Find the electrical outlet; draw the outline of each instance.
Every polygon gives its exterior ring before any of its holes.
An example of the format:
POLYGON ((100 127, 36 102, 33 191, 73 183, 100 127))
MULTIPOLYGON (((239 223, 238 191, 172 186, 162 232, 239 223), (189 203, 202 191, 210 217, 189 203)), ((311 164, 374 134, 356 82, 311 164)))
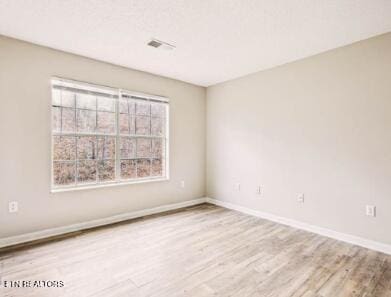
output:
POLYGON ((300 203, 304 203, 304 194, 302 193, 298 195, 297 201, 300 203))
POLYGON ((13 213, 18 212, 18 202, 16 201, 11 201, 10 203, 9 201, 8 207, 9 213, 13 213))
POLYGON ((376 206, 370 205, 366 205, 366 215, 369 216, 376 217, 376 206))
POLYGON ((240 183, 236 183, 234 186, 234 190, 239 192, 241 188, 241 187, 240 183))
POLYGON ((185 188, 185 182, 183 179, 180 183, 180 187, 183 188, 185 188))
POLYGON ((260 186, 258 186, 256 192, 257 195, 261 195, 262 193, 262 187, 260 186))

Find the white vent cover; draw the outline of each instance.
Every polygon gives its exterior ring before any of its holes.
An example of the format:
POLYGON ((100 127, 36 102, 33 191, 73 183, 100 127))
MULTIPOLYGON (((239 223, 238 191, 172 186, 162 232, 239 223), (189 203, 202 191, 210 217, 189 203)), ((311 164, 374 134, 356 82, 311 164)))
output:
POLYGON ((165 50, 171 50, 175 49, 175 46, 168 43, 164 42, 161 41, 156 39, 153 39, 147 43, 147 45, 152 47, 159 48, 165 50))

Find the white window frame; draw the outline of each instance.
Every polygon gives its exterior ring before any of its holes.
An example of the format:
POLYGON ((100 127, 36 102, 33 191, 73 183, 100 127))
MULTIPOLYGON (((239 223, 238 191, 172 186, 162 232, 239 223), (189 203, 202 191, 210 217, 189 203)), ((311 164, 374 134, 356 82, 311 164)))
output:
MULTIPOLYGON (((163 181, 170 180, 169 155, 169 129, 170 115, 169 100, 167 97, 136 92, 123 89, 110 87, 84 82, 56 77, 52 77, 50 90, 51 94, 50 107, 50 129, 51 141, 50 139, 51 151, 50 190, 52 193, 108 187, 133 184, 163 181), (80 89, 97 93, 101 92, 108 94, 112 94, 115 101, 115 116, 116 134, 96 133, 79 133, 76 131, 72 133, 67 133, 64 135, 75 136, 108 136, 115 137, 115 181, 98 182, 98 181, 89 183, 58 186, 54 186, 54 171, 53 166, 54 162, 53 155, 53 136, 62 135, 63 133, 58 133, 53 132, 53 93, 52 91, 55 85, 60 87, 73 88, 80 89), (164 140, 164 153, 162 161, 164 176, 127 179, 121 179, 120 168, 121 164, 120 145, 120 140, 121 136, 135 138, 160 138, 164 140), (124 95, 127 97, 136 97, 135 101, 139 100, 153 102, 166 103, 165 132, 163 136, 135 135, 125 135, 120 133, 119 122, 119 101, 124 95)), ((136 149, 137 152, 137 144, 136 149)))

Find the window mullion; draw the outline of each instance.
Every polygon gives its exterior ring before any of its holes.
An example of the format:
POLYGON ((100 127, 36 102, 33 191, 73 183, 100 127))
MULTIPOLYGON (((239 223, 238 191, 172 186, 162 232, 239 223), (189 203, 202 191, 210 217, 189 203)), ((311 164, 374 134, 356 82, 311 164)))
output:
MULTIPOLYGON (((95 147, 94 149, 96 150, 95 155, 95 175, 96 173, 95 183, 98 183, 98 176, 99 172, 98 167, 98 136, 95 136, 95 147)), ((96 114, 95 121, 95 134, 98 130, 98 98, 99 97, 95 96, 95 105, 96 111, 95 109, 96 114)))
MULTIPOLYGON (((75 134, 75 142, 76 146, 75 151, 75 186, 77 186, 78 182, 78 138, 75 134)), ((77 101, 76 94, 73 95, 74 99, 74 121, 75 119, 74 126, 74 132, 76 135, 77 131, 77 101)))
POLYGON ((120 156, 120 135, 119 116, 119 112, 120 114, 119 107, 120 101, 122 97, 121 90, 118 90, 118 97, 116 101, 115 107, 116 115, 116 129, 115 148, 115 180, 118 181, 121 179, 120 176, 120 165, 121 167, 120 161, 121 163, 120 156))
MULTIPOLYGON (((153 176, 152 175, 152 139, 154 138, 150 138, 149 141, 149 162, 149 177, 153 176)), ((152 106, 153 105, 149 104, 149 135, 152 136, 152 106)))
POLYGON ((96 149, 95 158, 95 165, 96 175, 96 179, 95 180, 97 184, 99 181, 98 174, 99 176, 98 160, 99 159, 98 152, 98 136, 96 136, 95 139, 95 151, 96 149))
POLYGON ((78 147, 79 137, 76 136, 76 142, 75 140, 76 144, 75 153, 76 153, 75 160, 75 185, 79 184, 78 183, 78 164, 79 166, 78 157, 78 147))

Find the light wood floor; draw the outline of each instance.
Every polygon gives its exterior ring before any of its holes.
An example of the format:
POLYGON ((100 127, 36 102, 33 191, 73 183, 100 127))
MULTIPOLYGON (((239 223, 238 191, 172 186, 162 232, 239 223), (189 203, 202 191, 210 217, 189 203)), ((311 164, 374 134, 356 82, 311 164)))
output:
POLYGON ((279 296, 326 297, 354 296, 379 297, 391 296, 391 257, 383 254, 229 210, 206 204, 166 214, 153 216, 88 232, 69 238, 0 254, 1 280, 62 280, 66 285, 62 288, 14 289, 0 288, 0 296, 47 297, 71 296, 90 297, 123 296, 136 297, 141 296, 167 297, 190 296, 202 297, 211 296, 264 297, 279 296))

